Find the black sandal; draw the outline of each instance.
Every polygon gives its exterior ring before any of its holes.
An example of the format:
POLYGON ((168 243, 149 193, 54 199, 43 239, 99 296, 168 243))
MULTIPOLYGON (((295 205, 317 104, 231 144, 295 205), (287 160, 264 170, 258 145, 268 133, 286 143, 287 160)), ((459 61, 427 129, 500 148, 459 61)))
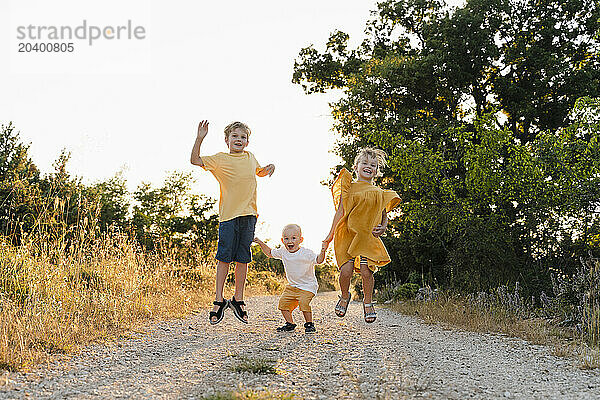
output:
POLYGON ((223 320, 224 314, 225 309, 229 306, 229 301, 224 299, 224 300, 220 302, 216 301, 213 302, 213 304, 219 306, 218 310, 216 312, 214 311, 210 311, 209 316, 209 321, 211 325, 213 325, 217 324, 223 320), (213 321, 213 317, 216 317, 217 319, 213 321))
POLYGON ((234 297, 232 297, 231 301, 230 299, 230 304, 236 318, 242 322, 247 324, 248 323, 247 318, 247 312, 240 307, 241 306, 245 306, 245 302, 243 300, 241 301, 236 301, 234 297), (246 319, 243 318, 246 317, 246 319))

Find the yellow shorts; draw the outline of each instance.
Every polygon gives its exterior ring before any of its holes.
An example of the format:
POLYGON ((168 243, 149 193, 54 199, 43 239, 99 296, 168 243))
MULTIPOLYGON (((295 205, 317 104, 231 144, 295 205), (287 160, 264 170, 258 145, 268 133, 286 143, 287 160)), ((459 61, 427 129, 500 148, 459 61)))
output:
POLYGON ((299 305, 300 310, 304 312, 311 312, 312 310, 310 304, 310 302, 314 296, 313 293, 308 291, 287 285, 282 294, 280 298, 278 308, 285 311, 292 311, 299 305))

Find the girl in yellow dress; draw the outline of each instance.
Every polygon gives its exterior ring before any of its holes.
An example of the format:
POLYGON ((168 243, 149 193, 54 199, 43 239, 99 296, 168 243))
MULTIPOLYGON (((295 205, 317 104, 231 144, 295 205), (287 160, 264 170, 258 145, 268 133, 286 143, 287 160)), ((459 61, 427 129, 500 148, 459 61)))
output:
POLYGON ((340 270, 339 280, 341 291, 341 296, 335 308, 336 314, 341 317, 345 315, 350 299, 349 286, 354 271, 361 273, 364 295, 363 306, 365 322, 370 323, 375 322, 376 314, 372 301, 374 286, 373 274, 379 267, 390 263, 390 258, 384 245, 379 237, 384 233, 388 222, 387 213, 400 204, 400 199, 395 191, 382 189, 372 184, 373 177, 382 175, 381 168, 387 166, 385 152, 379 149, 362 148, 355 159, 353 168, 357 179, 353 182, 351 173, 346 169, 342 169, 332 188, 332 193, 336 212, 334 216, 331 229, 326 239, 328 245, 333 239, 336 261, 340 270))

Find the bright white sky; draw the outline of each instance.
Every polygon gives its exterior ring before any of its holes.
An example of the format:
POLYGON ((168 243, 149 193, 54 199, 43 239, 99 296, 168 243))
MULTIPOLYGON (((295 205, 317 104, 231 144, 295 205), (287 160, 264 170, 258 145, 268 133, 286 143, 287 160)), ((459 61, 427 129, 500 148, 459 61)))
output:
POLYGON ((30 155, 43 172, 49 172, 63 147, 72 152, 69 170, 89 183, 107 179, 123 168, 131 190, 143 181, 159 184, 170 171, 192 171, 197 180, 196 191, 218 199, 218 184, 211 174, 189 164, 189 158, 199 119, 210 120, 209 135, 203 143, 203 155, 227 150, 223 138, 223 127, 234 119, 246 122, 253 131, 248 149, 263 164, 274 163, 277 169, 272 178, 259 178, 259 217, 258 236, 278 241, 282 225, 294 222, 303 226, 306 247, 317 250, 329 229, 334 210, 328 188, 320 184, 339 161, 330 151, 335 141, 328 102, 335 100, 335 94, 305 96, 300 87, 291 83, 294 60, 301 48, 313 44, 322 49, 331 32, 337 28, 351 35, 351 48, 363 39, 364 24, 377 1, 369 0, 237 1, 151 1, 12 0, 0 2, 0 123, 13 121, 25 142, 31 142, 30 155), (98 41, 91 46, 76 40, 74 53, 18 53, 17 26, 37 25, 80 26, 84 18, 89 24, 101 26, 126 24, 128 19, 146 29, 146 39, 139 41, 98 41))

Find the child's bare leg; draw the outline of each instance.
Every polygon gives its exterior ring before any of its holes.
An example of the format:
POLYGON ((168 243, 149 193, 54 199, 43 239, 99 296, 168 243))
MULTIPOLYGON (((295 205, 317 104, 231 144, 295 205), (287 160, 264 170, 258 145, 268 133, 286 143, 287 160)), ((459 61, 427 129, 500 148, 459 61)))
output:
POLYGON ((354 265, 353 259, 341 265, 340 270, 339 281, 341 292, 341 294, 344 299, 349 299, 350 297, 349 289, 353 273, 354 265))
POLYGON ((345 315, 350 301, 350 296, 349 289, 353 272, 354 267, 352 259, 342 265, 340 268, 339 282, 341 291, 341 297, 338 301, 335 307, 335 312, 337 316, 342 317, 345 315))
POLYGON ((223 294, 224 286, 229 270, 229 263, 224 263, 226 262, 219 261, 217 266, 216 281, 216 295, 215 297, 216 301, 223 301, 223 294))
POLYGON ((312 322, 312 312, 307 312, 303 311, 303 315, 305 320, 305 322, 312 322))
POLYGON ((288 310, 280 310, 286 322, 293 324, 293 321, 292 312, 288 310))
POLYGON ((364 303, 371 303, 372 301, 374 286, 374 280, 373 271, 370 270, 366 264, 361 263, 360 270, 362 279, 364 298, 364 303))
MULTIPOLYGON (((363 304, 368 304, 372 304, 373 293, 374 287, 374 279, 373 272, 368 267, 366 259, 361 260, 360 270, 361 274, 363 287, 364 300, 363 298, 363 304)), ((375 312, 373 305, 369 306, 365 306, 365 322, 374 322, 375 317, 366 317, 366 314, 375 312)))
MULTIPOLYGON (((216 291, 215 300, 219 302, 223 301, 223 294, 224 286, 229 269, 229 263, 224 263, 226 262, 219 261, 217 266, 216 277, 216 291)), ((214 313, 218 310, 219 306, 215 305, 213 309, 214 313)), ((217 320, 214 316, 213 321, 217 320)))
MULTIPOLYGON (((247 272, 247 263, 242 263, 236 262, 235 269, 235 288, 234 297, 236 301, 242 301, 244 298, 244 292, 246 280, 247 272)), ((241 309, 245 310, 245 305, 240 305, 241 309)))
POLYGON ((235 292, 234 296, 236 301, 242 301, 244 298, 244 290, 246 281, 247 271, 247 263, 242 263, 236 262, 235 269, 235 292))

